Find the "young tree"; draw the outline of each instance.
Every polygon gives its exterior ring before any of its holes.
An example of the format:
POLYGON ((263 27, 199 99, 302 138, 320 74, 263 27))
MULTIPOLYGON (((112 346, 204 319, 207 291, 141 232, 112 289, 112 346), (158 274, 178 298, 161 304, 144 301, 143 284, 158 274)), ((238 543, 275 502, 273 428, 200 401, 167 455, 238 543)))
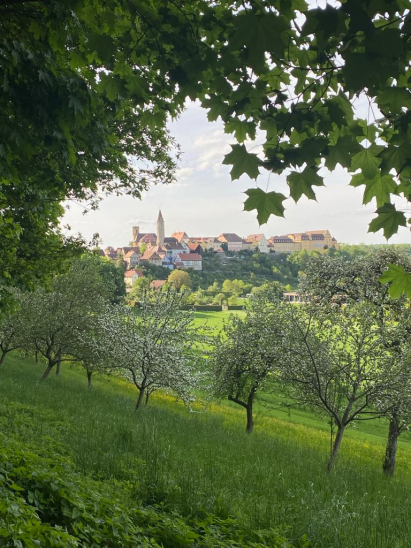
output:
POLYGON ((384 409, 388 409, 387 416, 389 423, 386 452, 383 467, 384 474, 394 475, 397 443, 398 437, 408 424, 408 397, 407 366, 409 362, 408 341, 411 328, 409 305, 404 297, 394 300, 390 296, 389 286, 380 282, 387 270, 389 264, 411 270, 411 260, 408 255, 395 249, 388 249, 366 254, 361 254, 350 259, 343 257, 327 257, 322 255, 312 258, 308 261, 305 274, 301 278, 301 290, 309 301, 327 306, 331 303, 338 305, 360 302, 371 303, 376 309, 375 320, 383 329, 387 324, 390 328, 390 338, 386 339, 387 349, 391 354, 395 366, 392 371, 393 381, 397 388, 391 386, 389 391, 381 401, 384 409))
POLYGON ((199 365, 202 359, 197 346, 201 338, 199 329, 193 327, 193 313, 180 310, 182 294, 171 288, 164 292, 153 291, 145 293, 138 311, 128 307, 109 307, 99 319, 99 328, 102 332, 100 350, 105 353, 107 358, 118 371, 125 374, 134 384, 139 392, 135 408, 137 411, 141 407, 144 397, 148 397, 153 391, 161 388, 173 390, 186 404, 193 400, 192 392, 200 380, 199 365))
POLYGON ((24 294, 22 298, 22 333, 24 348, 29 351, 38 353, 46 359, 47 366, 41 380, 45 380, 55 366, 59 372, 62 361, 81 361, 84 351, 84 336, 93 330, 97 314, 101 311, 112 295, 111 288, 106 285, 95 266, 94 262, 84 258, 74 262, 69 272, 56 278, 53 282, 51 292, 40 288, 33 292, 24 294))
POLYGON ((382 416, 387 411, 377 407, 378 400, 389 388, 393 378, 391 374, 392 358, 386 346, 386 330, 381 327, 377 321, 378 311, 368 305, 352 305, 342 309, 332 309, 300 307, 289 307, 288 353, 282 364, 283 379, 289 383, 292 396, 301 404, 309 406, 326 414, 337 428, 336 434, 327 467, 328 472, 334 467, 346 427, 352 422, 382 416))
POLYGON ((225 324, 222 331, 216 341, 212 356, 214 383, 214 394, 219 397, 226 398, 246 409, 246 432, 251 433, 254 427, 253 406, 258 393, 262 391, 266 392, 273 389, 273 378, 282 359, 282 346, 284 337, 283 310, 284 305, 279 302, 275 304, 262 299, 256 299, 250 306, 244 319, 235 315, 231 315, 225 324))

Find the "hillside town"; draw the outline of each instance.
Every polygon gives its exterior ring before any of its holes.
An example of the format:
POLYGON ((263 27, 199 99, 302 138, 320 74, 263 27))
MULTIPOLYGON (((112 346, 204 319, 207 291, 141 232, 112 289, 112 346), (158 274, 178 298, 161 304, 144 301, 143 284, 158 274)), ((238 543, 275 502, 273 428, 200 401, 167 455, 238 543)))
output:
POLYGON ((207 236, 191 237, 184 231, 173 232, 171 236, 166 236, 164 219, 160 209, 157 220, 157 233, 150 233, 140 232, 140 226, 134 226, 132 230, 132 240, 129 246, 118 248, 108 247, 104 250, 100 250, 100 254, 114 260, 121 257, 128 267, 125 273, 126 286, 130 288, 138 278, 144 274, 137 267, 149 264, 165 267, 170 270, 178 269, 199 271, 203 270, 203 252, 222 253, 228 252, 237 253, 243 251, 258 251, 262 253, 284 253, 288 254, 304 250, 309 251, 319 251, 331 248, 339 249, 339 244, 328 230, 318 230, 267 237, 261 233, 242 237, 234 233, 223 233, 218 236, 207 236))

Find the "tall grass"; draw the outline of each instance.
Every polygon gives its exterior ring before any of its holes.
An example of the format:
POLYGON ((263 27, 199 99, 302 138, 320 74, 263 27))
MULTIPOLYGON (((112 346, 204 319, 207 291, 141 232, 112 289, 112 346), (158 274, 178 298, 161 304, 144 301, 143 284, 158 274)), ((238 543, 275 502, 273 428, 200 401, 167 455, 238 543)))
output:
POLYGON ((110 478, 129 482, 136 502, 157 503, 191 517, 205 511, 224 517, 234 515, 255 529, 288 524, 290 538, 297 538, 306 533, 315 547, 410 547, 411 523, 409 516, 409 495, 411 484, 409 443, 402 443, 397 476, 391 480, 383 477, 380 470, 383 453, 383 439, 376 434, 363 439, 350 437, 344 440, 337 468, 328 476, 325 471, 329 442, 328 431, 276 417, 259 416, 255 433, 249 437, 244 433, 244 414, 232 407, 213 404, 205 413, 190 413, 169 395, 154 396, 149 406, 136 413, 132 409, 137 395, 132 387, 117 379, 96 378, 93 390, 88 390, 84 371, 65 366, 60 377, 53 376, 42 384, 37 383, 42 369, 32 362, 11 356, 0 372, 0 424, 2 429, 21 436, 29 444, 41 443, 42 438, 53 439, 61 452, 69 455, 83 473, 96 478, 110 478))

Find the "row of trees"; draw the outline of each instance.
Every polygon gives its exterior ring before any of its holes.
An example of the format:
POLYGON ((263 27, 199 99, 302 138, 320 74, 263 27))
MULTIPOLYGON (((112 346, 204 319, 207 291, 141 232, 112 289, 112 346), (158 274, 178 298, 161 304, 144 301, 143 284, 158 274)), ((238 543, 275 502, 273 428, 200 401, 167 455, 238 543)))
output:
POLYGON ((97 257, 87 256, 73 262, 69 273, 56 277, 48 290, 39 288, 35 291, 25 293, 15 292, 16 311, 2 315, 0 325, 0 365, 10 351, 18 349, 42 359, 47 364, 41 380, 45 380, 53 369, 59 374, 62 363, 79 363, 86 369, 89 386, 94 372, 115 373, 129 379, 137 388, 139 392, 136 409, 140 407, 145 397, 146 403, 152 392, 160 388, 172 390, 188 404, 192 398, 192 392, 197 386, 202 376, 201 367, 202 355, 200 349, 203 336, 193 325, 192 313, 180 311, 184 295, 171 288, 164 292, 146 292, 138 309, 127 307, 116 297, 116 285, 102 268, 102 261, 97 257))
POLYGON ((411 360, 411 312, 405 299, 391 300, 386 286, 379 282, 388 261, 409 267, 407 256, 384 252, 371 256, 361 256, 355 261, 345 261, 340 258, 314 257, 309 265, 302 287, 307 304, 294 307, 283 302, 270 285, 263 286, 251 297, 245 317, 231 316, 218 336, 212 341, 204 329, 194 327, 192 312, 181 311, 185 295, 170 284, 166 291, 146 291, 137 308, 131 308, 117 302, 116 285, 103 268, 99 257, 85 257, 74 262, 69 272, 56 278, 48 291, 43 289, 15 295, 19 310, 2 316, 0 327, 0 364, 11 350, 21 349, 44 359, 46 364, 42 381, 55 369, 59 374, 62 362, 78 362, 86 368, 89 385, 94 371, 115 373, 129 379, 138 389, 137 409, 159 388, 173 391, 187 403, 192 402, 194 391, 210 385, 214 396, 225 397, 243 407, 247 414, 247 433, 253 430, 253 409, 256 398, 272 393, 319 411, 327 416, 336 434, 328 466, 329 471, 333 468, 346 428, 356 421, 385 417, 389 418, 389 432, 384 470, 389 476, 394 473, 397 439, 411 422, 411 382, 409 371, 411 360), (203 343, 214 349, 206 362, 203 343))
POLYGON ((394 251, 382 251, 376 254, 359 256, 353 262, 341 257, 315 256, 309 263, 300 287, 307 304, 300 306, 289 306, 273 299, 273 293, 261 292, 252 299, 245 319, 232 317, 225 326, 214 352, 214 365, 215 391, 245 408, 247 412, 247 433, 253 430, 253 405, 257 395, 270 393, 287 396, 296 403, 318 410, 329 418, 331 426, 337 430, 328 465, 329 471, 333 468, 346 427, 356 421, 369 420, 383 416, 389 418, 389 430, 384 467, 385 474, 394 474, 398 436, 409 427, 411 419, 411 347, 409 337, 411 330, 410 307, 404 299, 390 300, 388 286, 380 283, 388 264, 399 265, 409 269, 411 265, 409 257, 394 251))

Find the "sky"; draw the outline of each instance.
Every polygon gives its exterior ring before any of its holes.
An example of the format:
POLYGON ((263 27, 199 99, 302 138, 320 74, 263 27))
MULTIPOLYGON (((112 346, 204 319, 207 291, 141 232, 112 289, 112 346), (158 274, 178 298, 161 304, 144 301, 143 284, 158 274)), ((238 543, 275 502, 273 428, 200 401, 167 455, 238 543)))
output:
MULTIPOLYGON (((157 184, 144 193, 141 200, 125 196, 104 198, 98 210, 84 214, 84 205, 70 204, 62 223, 70 225, 72 234, 80 233, 89 241, 96 232, 100 235, 103 247, 111 246, 118 247, 129 245, 133 226, 139 226, 141 232, 156 232, 156 221, 160 206, 165 220, 166 236, 176 231, 184 231, 190 236, 217 236, 224 232, 233 232, 243 237, 257 233, 264 233, 266 237, 309 230, 328 229, 339 242, 354 244, 363 243, 370 244, 387 243, 381 231, 375 234, 368 232, 368 226, 374 215, 376 204, 362 205, 362 189, 348 186, 350 178, 346 170, 338 169, 331 173, 324 168, 320 173, 325 179, 325 187, 316 188, 317 202, 302 197, 296 205, 290 197, 285 203, 285 218, 271 216, 267 223, 260 227, 256 218, 256 212, 244 212, 245 190, 257 186, 265 190, 288 194, 285 176, 269 175, 267 171, 261 174, 256 182, 245 176, 231 183, 230 166, 222 165, 223 157, 231 150, 230 145, 236 143, 233 136, 225 134, 221 122, 208 122, 205 111, 199 105, 191 103, 179 119, 169 124, 170 131, 180 145, 183 152, 176 175, 177 183, 170 185, 157 184)), ((399 233, 390 239, 388 243, 411 243, 410 230, 401 226, 399 233)), ((399 209, 411 213, 410 207, 405 200, 398 199, 395 203, 399 209)), ((255 143, 245 143, 248 148, 259 144, 258 135, 255 143)))

